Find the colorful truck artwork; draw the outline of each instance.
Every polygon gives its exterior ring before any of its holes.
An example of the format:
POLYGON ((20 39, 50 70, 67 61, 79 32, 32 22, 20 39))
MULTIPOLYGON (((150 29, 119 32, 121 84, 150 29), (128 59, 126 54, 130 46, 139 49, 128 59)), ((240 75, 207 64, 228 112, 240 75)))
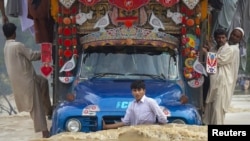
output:
POLYGON ((207 13, 208 0, 132 0, 60 0, 51 2, 53 14, 57 26, 55 42, 53 45, 53 72, 52 76, 53 80, 53 99, 54 109, 52 119, 51 135, 53 135, 63 132, 91 132, 102 130, 102 119, 107 123, 113 123, 119 120, 124 116, 126 109, 133 98, 130 88, 130 83, 134 80, 141 79, 145 81, 146 85, 146 95, 155 99, 162 109, 168 118, 169 123, 175 123, 195 125, 202 125, 201 116, 203 105, 202 85, 206 74, 206 70, 202 63, 200 49, 207 35, 207 13), (180 98, 183 94, 189 98, 188 104, 180 104, 180 98))

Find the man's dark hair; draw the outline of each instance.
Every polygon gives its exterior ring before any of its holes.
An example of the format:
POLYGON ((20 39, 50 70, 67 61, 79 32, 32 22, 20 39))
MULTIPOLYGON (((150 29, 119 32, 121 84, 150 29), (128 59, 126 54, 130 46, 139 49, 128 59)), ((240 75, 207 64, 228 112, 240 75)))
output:
POLYGON ((219 35, 225 35, 227 38, 227 32, 223 29, 219 29, 215 30, 214 34, 214 38, 215 38, 219 35))
POLYGON ((16 25, 12 23, 5 23, 2 27, 3 32, 6 38, 9 38, 10 37, 15 33, 16 29, 16 25))
POLYGON ((135 80, 135 81, 131 83, 131 89, 145 89, 145 84, 143 80, 135 80))

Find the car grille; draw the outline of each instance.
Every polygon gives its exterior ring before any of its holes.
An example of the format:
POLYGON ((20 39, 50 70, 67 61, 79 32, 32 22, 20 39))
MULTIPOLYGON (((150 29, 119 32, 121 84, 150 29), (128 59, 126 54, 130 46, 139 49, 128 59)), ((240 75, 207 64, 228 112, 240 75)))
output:
POLYGON ((81 131, 84 132, 90 132, 97 131, 98 130, 97 125, 98 125, 97 122, 97 117, 91 117, 93 116, 89 117, 82 117, 81 120, 82 127, 81 131))

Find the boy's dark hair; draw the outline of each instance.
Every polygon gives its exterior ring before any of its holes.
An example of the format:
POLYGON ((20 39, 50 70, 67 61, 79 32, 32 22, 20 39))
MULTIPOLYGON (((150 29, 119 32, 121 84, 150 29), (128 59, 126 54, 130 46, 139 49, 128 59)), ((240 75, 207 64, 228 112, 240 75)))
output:
POLYGON ((215 38, 219 35, 225 35, 227 38, 227 32, 223 29, 219 29, 215 30, 214 34, 214 38, 215 38))
POLYGON ((16 29, 16 25, 12 23, 5 23, 2 27, 3 32, 6 38, 9 38, 10 37, 15 33, 16 29))
POLYGON ((131 87, 129 88, 134 89, 145 89, 145 84, 143 80, 135 80, 135 81, 131 83, 131 87))

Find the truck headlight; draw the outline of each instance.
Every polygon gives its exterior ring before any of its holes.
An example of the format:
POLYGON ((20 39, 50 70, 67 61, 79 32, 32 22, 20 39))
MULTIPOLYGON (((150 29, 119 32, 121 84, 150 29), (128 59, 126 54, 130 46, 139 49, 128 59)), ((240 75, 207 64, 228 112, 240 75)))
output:
POLYGON ((66 123, 66 129, 71 132, 77 132, 81 130, 81 123, 78 119, 72 118, 73 119, 69 119, 66 123))

